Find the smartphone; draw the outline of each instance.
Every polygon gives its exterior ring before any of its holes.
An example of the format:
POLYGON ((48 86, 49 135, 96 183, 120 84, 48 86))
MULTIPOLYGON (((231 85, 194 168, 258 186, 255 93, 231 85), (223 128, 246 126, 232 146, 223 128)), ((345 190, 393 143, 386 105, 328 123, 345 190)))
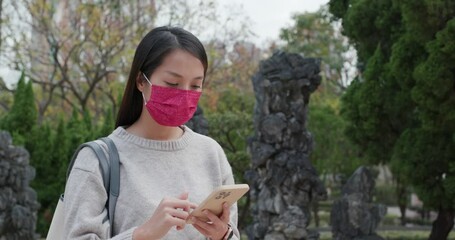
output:
POLYGON ((229 207, 241 198, 244 194, 248 192, 249 188, 248 184, 234 184, 232 185, 223 185, 215 189, 202 203, 198 205, 198 207, 193 210, 187 220, 187 223, 192 223, 191 218, 193 216, 207 222, 210 220, 201 212, 206 209, 210 211, 215 215, 220 216, 223 211, 222 203, 226 202, 229 207))

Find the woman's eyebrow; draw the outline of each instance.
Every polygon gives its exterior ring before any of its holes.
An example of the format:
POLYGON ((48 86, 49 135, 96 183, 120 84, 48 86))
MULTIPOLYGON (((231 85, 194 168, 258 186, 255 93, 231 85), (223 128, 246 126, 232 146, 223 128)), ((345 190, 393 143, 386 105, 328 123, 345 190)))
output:
MULTIPOLYGON (((183 76, 177 73, 172 71, 166 70, 165 72, 175 77, 179 78, 183 78, 183 76)), ((193 80, 203 80, 204 77, 203 76, 200 76, 193 78, 193 80)))

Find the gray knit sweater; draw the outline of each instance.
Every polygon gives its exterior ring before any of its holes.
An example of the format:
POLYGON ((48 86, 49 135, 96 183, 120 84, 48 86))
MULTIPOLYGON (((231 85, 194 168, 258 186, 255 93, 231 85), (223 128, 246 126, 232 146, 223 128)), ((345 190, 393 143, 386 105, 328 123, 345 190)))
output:
MULTIPOLYGON (((142 138, 129 133, 124 128, 118 127, 109 137, 115 142, 120 158, 120 193, 116 207, 113 224, 115 237, 110 238, 110 230, 112 222, 107 221, 103 222, 107 214, 105 207, 107 196, 103 184, 98 161, 91 149, 82 149, 78 155, 65 189, 65 239, 102 239, 131 240, 134 229, 145 222, 150 218, 163 197, 177 197, 184 192, 189 192, 189 200, 197 204, 203 201, 217 186, 234 183, 232 172, 231 168, 222 149, 217 142, 210 138, 196 133, 186 127, 181 138, 170 141, 159 141, 142 138)), ((173 227, 163 239, 206 239, 192 225, 187 224, 184 230, 178 231, 173 227)), ((231 226, 237 226, 237 207, 235 204, 231 209, 231 226)), ((234 228, 235 235, 233 239, 239 239, 238 229, 234 228)))

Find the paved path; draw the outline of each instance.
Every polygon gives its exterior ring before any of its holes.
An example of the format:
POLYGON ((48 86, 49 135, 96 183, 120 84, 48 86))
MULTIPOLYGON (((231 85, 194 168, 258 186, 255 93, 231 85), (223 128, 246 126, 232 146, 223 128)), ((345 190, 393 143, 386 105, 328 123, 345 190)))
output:
MULTIPOLYGON (((378 232, 383 231, 431 231, 431 226, 414 226, 410 227, 398 226, 381 226, 377 228, 378 232)), ((319 232, 331 232, 331 228, 329 227, 322 227, 318 228, 309 228, 309 229, 318 231, 319 232)))
MULTIPOLYGON (((399 208, 400 207, 387 207, 387 214, 391 215, 395 215, 399 217, 401 216, 401 214, 399 208)), ((406 218, 419 218, 421 217, 419 213, 418 212, 413 210, 407 209, 406 212, 406 218)))

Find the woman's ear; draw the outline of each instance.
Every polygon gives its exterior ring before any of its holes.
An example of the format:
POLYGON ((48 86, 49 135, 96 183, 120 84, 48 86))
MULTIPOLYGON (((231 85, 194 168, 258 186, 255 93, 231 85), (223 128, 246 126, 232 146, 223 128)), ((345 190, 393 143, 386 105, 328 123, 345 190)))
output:
POLYGON ((145 85, 146 81, 143 81, 142 77, 142 73, 140 71, 137 75, 136 79, 136 83, 137 89, 141 92, 143 92, 145 85))

